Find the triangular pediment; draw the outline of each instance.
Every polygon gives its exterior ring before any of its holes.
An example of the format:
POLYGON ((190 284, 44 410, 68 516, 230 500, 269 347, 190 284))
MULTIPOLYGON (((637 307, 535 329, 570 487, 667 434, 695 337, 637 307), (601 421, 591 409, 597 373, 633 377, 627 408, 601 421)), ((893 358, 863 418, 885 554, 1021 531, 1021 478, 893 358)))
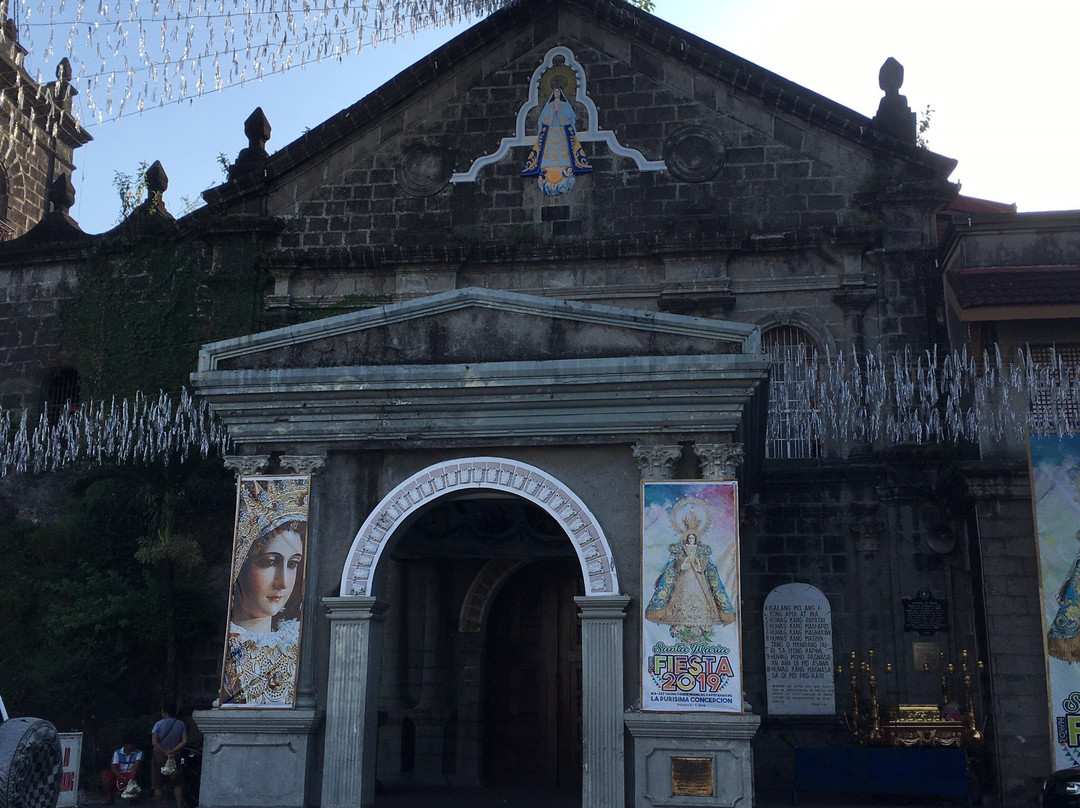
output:
POLYGON ((655 356, 664 357, 759 353, 760 341, 756 327, 745 324, 596 305, 496 290, 469 288, 365 310, 207 345, 200 354, 199 371, 454 365, 470 365, 507 362, 534 362, 655 356))
MULTIPOLYGON (((494 172, 500 179, 520 175, 530 146, 539 135, 536 119, 546 99, 537 93, 552 58, 576 70, 577 136, 599 175, 614 171, 670 171, 687 183, 713 180, 724 166, 754 162, 753 148, 783 151, 788 162, 800 154, 843 174, 877 154, 908 164, 922 174, 947 176, 956 163, 883 133, 869 118, 620 0, 521 0, 495 12, 373 92, 268 156, 261 169, 206 192, 211 205, 231 205, 246 197, 268 195, 267 209, 277 213, 295 205, 306 216, 303 200, 319 197, 319 188, 362 181, 370 185, 388 181, 400 194, 423 197, 440 193, 448 183, 481 182, 494 172), (661 110, 634 108, 653 96, 664 98, 661 110)), ((729 171, 721 179, 729 185, 739 172, 729 171)))

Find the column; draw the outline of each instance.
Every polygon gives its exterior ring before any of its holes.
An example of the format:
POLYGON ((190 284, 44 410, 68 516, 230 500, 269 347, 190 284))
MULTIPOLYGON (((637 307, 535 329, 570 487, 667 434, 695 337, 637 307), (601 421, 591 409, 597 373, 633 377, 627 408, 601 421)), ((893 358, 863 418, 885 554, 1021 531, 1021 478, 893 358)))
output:
POLYGON ((480 685, 483 657, 483 633, 471 632, 457 632, 452 638, 455 667, 457 676, 456 685, 457 716, 458 714, 456 773, 453 780, 455 785, 477 787, 481 786, 481 732, 479 723, 482 704, 482 695, 480 685))
POLYGON ((631 597, 623 595, 575 598, 582 624, 582 676, 583 764, 582 805, 591 808, 625 808, 624 758, 623 623, 631 597))
POLYGON ((318 559, 320 555, 319 514, 322 499, 320 487, 321 475, 317 474, 325 465, 326 457, 322 455, 282 455, 279 460, 282 471, 311 475, 310 503, 306 552, 303 615, 304 620, 310 622, 306 631, 302 628, 300 654, 298 665, 296 707, 314 707, 316 703, 313 679, 315 649, 314 634, 314 624, 319 598, 318 559))
POLYGON ((378 692, 381 657, 382 624, 388 604, 369 597, 324 597, 323 601, 330 624, 330 653, 327 696, 321 805, 325 808, 372 808, 374 801, 378 692))

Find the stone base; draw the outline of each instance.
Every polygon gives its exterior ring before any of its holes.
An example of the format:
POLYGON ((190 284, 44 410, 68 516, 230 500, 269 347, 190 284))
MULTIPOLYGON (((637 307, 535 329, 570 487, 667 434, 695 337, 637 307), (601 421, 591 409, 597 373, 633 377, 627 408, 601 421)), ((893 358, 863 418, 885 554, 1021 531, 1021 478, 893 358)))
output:
POLYGON ((204 735, 204 741, 199 808, 304 808, 312 734, 322 720, 321 712, 311 709, 238 709, 195 711, 192 718, 204 735))
POLYGON ((634 713, 625 715, 625 723, 633 738, 635 808, 663 808, 681 806, 714 806, 749 808, 753 805, 753 760, 750 742, 760 725, 760 717, 755 715, 634 713))

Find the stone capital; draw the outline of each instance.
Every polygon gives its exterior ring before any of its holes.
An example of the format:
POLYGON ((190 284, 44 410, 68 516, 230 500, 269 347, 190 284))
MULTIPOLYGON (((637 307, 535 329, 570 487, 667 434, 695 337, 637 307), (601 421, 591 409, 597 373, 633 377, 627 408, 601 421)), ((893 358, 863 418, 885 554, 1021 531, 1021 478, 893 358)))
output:
POLYGON ((579 610, 579 620, 623 620, 632 598, 627 595, 606 595, 604 596, 578 596, 573 599, 579 610))
POLYGON ((241 475, 251 475, 264 473, 268 470, 271 459, 269 455, 225 455, 224 462, 225 467, 230 469, 241 475))
POLYGON ((325 455, 282 455, 279 459, 280 466, 283 471, 292 471, 299 474, 311 474, 324 468, 327 459, 325 455))
POLYGON ((672 479, 674 463, 681 457, 682 449, 680 445, 644 445, 639 443, 633 446, 633 456, 638 463, 642 479, 672 479))
POLYGON ((738 467, 742 464, 745 454, 744 445, 740 443, 694 443, 693 449, 700 461, 701 478, 706 479, 734 479, 737 475, 738 467))
POLYGON ((382 620, 389 607, 388 603, 375 598, 362 596, 344 597, 327 596, 321 599, 328 619, 331 623, 338 622, 373 620, 382 620))

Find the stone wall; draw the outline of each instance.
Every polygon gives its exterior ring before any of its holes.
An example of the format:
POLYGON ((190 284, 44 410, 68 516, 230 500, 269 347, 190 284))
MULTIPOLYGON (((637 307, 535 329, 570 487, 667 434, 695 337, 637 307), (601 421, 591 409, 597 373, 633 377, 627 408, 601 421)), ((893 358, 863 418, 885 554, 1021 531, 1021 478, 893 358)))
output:
POLYGON ((28 407, 36 412, 42 401, 42 385, 51 372, 65 366, 65 356, 60 345, 60 318, 62 306, 72 293, 76 283, 77 269, 72 264, 28 263, 22 267, 0 271, 0 367, 5 368, 0 380, 0 408, 17 412, 28 407))

